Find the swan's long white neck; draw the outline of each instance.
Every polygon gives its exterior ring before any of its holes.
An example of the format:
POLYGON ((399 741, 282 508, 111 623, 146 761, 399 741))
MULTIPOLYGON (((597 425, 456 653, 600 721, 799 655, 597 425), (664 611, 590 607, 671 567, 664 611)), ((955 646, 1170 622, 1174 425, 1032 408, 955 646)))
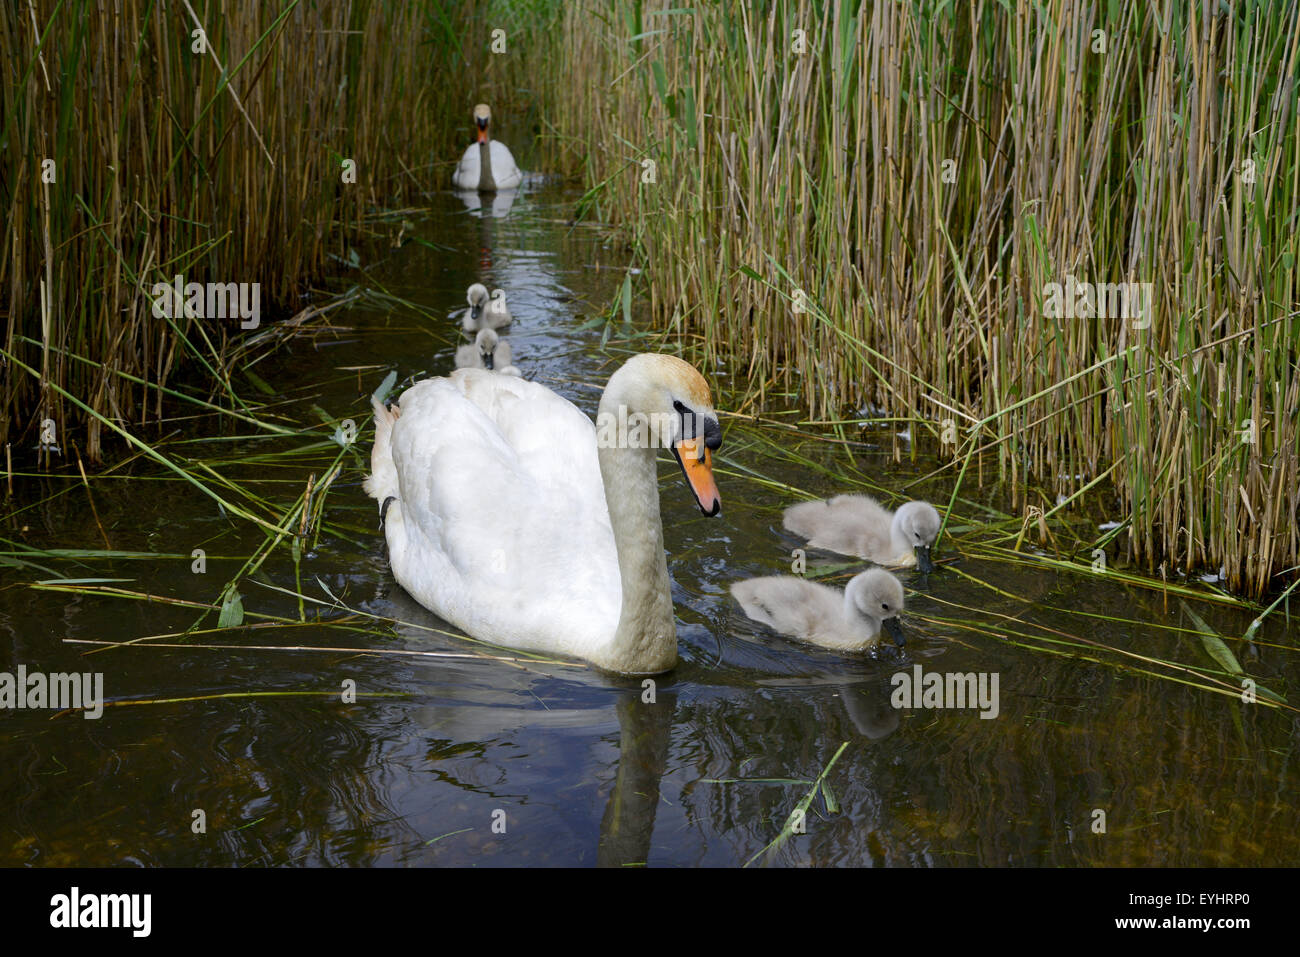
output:
MULTIPOLYGON (((627 673, 655 673, 669 670, 677 661, 677 637, 661 523, 655 448, 598 447, 598 457, 608 511, 616 545, 623 603, 617 628, 608 645, 592 658, 602 668, 627 673)), ((606 416, 618 416, 622 405, 625 414, 640 411, 630 397, 636 385, 630 370, 621 369, 610 379, 598 408, 603 422, 606 416)))

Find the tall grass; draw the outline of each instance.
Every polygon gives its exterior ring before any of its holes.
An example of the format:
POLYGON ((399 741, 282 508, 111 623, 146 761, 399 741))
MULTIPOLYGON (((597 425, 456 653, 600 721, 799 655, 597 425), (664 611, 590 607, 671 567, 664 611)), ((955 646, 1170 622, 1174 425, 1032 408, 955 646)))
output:
MULTIPOLYGON (((22 0, 0 6, 0 146, 4 151, 0 204, 6 229, 0 248, 0 308, 5 314, 4 350, 22 361, 0 364, 0 440, 24 452, 39 441, 40 423, 50 419, 60 449, 71 440, 96 460, 106 439, 103 418, 131 428, 157 418, 164 388, 184 361, 210 382, 224 407, 240 406, 230 380, 232 345, 265 331, 245 332, 236 321, 155 318, 149 291, 179 273, 189 282, 260 282, 263 324, 277 311, 296 310, 310 280, 346 258, 376 209, 418 201, 423 191, 447 188, 451 166, 471 137, 469 110, 478 99, 498 99, 501 122, 535 124, 536 102, 515 93, 525 69, 520 26, 488 5, 469 6, 425 0, 396 4, 365 0, 313 3, 296 0, 229 5, 208 0, 115 0, 22 0), (489 31, 497 25, 512 33, 508 55, 492 54, 489 31), (355 183, 344 183, 344 160, 355 163, 355 183), (195 29, 206 32, 206 49, 196 53, 195 29)), ((548 6, 519 10, 540 23, 548 6)))
POLYGON ((991 466, 1024 505, 1051 507, 1110 473, 1089 495, 1113 488, 1128 524, 1127 548, 1148 567, 1223 568, 1229 587, 1260 595, 1300 565, 1300 394, 1297 244, 1300 154, 1296 112, 1297 4, 944 2, 680 4, 673 0, 586 0, 569 5, 555 77, 592 76, 593 82, 556 82, 547 91, 559 140, 590 186, 584 209, 625 225, 654 314, 705 362, 731 361, 754 382, 750 404, 761 408, 766 390, 797 388, 812 418, 839 419, 872 404, 906 417, 940 441, 962 481, 988 480, 991 466), (1068 276, 1091 283, 1144 282, 1154 289, 1152 323, 1048 316, 1045 287, 1068 276))

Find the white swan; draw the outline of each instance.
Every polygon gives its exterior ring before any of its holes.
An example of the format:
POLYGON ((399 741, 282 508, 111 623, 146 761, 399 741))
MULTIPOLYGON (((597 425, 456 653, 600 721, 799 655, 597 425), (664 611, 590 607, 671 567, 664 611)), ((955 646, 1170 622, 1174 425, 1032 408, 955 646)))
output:
POLYGON ((489 328, 482 328, 477 334, 474 343, 459 346, 454 359, 456 368, 479 368, 511 375, 520 375, 519 370, 512 365, 511 346, 493 330, 489 328))
POLYGON ((778 632, 833 650, 850 652, 876 648, 883 628, 900 647, 904 641, 898 615, 903 610, 904 596, 902 585, 894 575, 880 568, 874 568, 853 577, 843 591, 793 576, 774 576, 754 578, 734 583, 730 590, 750 618, 768 625, 778 632))
POLYGON ((801 503, 785 509, 783 524, 786 529, 808 539, 810 546, 864 558, 884 565, 899 566, 916 565, 922 573, 933 571, 930 550, 943 523, 936 509, 925 501, 908 502, 893 513, 867 495, 839 495, 828 500, 801 503))
POLYGON ((467 301, 470 307, 464 315, 462 321, 462 328, 468 332, 475 332, 483 328, 499 329, 511 324, 512 316, 506 303, 504 292, 500 288, 492 290, 490 298, 486 287, 480 283, 474 283, 467 289, 467 301))
POLYGON ((721 506, 710 464, 722 437, 707 383, 691 365, 669 355, 642 354, 632 357, 610 377, 599 405, 598 428, 571 403, 536 383, 470 368, 418 383, 400 396, 400 415, 374 400, 376 434, 366 491, 379 501, 394 577, 420 603, 474 637, 504 646, 579 657, 610 671, 641 674, 668 671, 677 660, 676 631, 660 517, 656 447, 672 450, 704 515, 717 515, 721 506))
POLYGON ((486 104, 477 104, 473 111, 474 120, 478 129, 477 142, 467 148, 453 176, 453 186, 458 189, 487 192, 518 187, 522 181, 523 175, 517 166, 510 150, 503 144, 489 138, 488 129, 491 117, 490 110, 486 104))

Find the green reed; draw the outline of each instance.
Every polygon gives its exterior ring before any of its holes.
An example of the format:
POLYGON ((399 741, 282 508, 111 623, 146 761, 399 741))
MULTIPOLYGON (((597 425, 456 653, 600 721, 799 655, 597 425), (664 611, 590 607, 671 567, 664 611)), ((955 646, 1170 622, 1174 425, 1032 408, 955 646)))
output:
POLYGON ((1300 565, 1300 317, 1296 263, 1300 162, 1295 81, 1300 32, 1296 4, 1185 5, 1118 0, 1105 5, 903 2, 814 4, 801 0, 683 6, 664 0, 589 0, 569 6, 546 97, 567 164, 592 185, 581 211, 622 224, 641 270, 635 291, 685 350, 707 365, 723 360, 753 383, 749 404, 762 411, 769 393, 794 391, 811 419, 853 419, 868 404, 908 418, 951 460, 948 479, 1042 485, 1064 500, 1117 492, 1128 527, 1119 545, 1148 568, 1223 568, 1229 587, 1255 596, 1275 588, 1300 565), (1048 314, 1048 283, 1151 283, 1151 315, 1119 319, 1048 314))
POLYGON ((524 157, 540 110, 519 81, 531 67, 525 60, 527 27, 544 23, 548 5, 449 5, 431 0, 394 4, 365 0, 320 4, 291 0, 230 6, 210 0, 122 0, 108 5, 87 0, 25 0, 0 7, 0 204, 7 232, 0 248, 0 308, 6 318, 3 348, 18 361, 0 363, 0 436, 17 457, 39 443, 41 467, 56 465, 45 445, 76 446, 93 462, 119 441, 113 429, 134 430, 160 419, 162 399, 182 368, 206 382, 222 411, 248 414, 231 380, 248 341, 263 338, 273 317, 297 312, 312 280, 348 259, 355 243, 391 236, 373 214, 377 207, 419 203, 424 192, 446 188, 454 162, 471 138, 469 110, 480 98, 496 103, 499 124, 518 132, 524 157), (260 283, 261 328, 248 331, 233 320, 154 317, 151 287, 179 274, 188 282, 260 283), (492 29, 506 30, 508 53, 491 52, 492 29), (54 425, 54 443, 38 442, 45 421, 54 425))

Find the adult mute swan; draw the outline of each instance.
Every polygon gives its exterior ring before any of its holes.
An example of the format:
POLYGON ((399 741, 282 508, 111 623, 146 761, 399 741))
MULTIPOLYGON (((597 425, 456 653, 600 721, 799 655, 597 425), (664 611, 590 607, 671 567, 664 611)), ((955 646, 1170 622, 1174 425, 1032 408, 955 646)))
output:
POLYGON ((499 189, 511 189, 519 186, 523 177, 509 149, 503 144, 489 138, 488 129, 491 117, 490 108, 485 104, 477 104, 472 113, 478 130, 476 143, 467 148, 453 176, 453 187, 463 190, 476 190, 480 192, 494 192, 499 189))
POLYGON ((908 502, 892 513, 867 495, 839 495, 828 500, 801 503, 785 509, 783 524, 786 529, 808 539, 810 546, 864 558, 884 565, 899 566, 916 565, 923 574, 934 570, 929 551, 943 523, 934 506, 922 501, 908 502))
POLYGON ((490 296, 485 286, 480 283, 474 283, 467 289, 467 301, 470 307, 462 318, 462 328, 469 333, 486 328, 499 329, 511 324, 512 316, 506 303, 504 291, 498 288, 493 290, 490 296))
POLYGON ((853 577, 842 593, 834 588, 793 576, 772 576, 749 579, 734 583, 731 592, 750 618, 768 625, 778 632, 833 650, 850 652, 876 648, 882 629, 901 647, 905 641, 897 615, 903 610, 904 591, 896 576, 880 568, 874 568, 853 577))
POLYGON ((483 328, 477 333, 474 343, 460 346, 457 350, 454 361, 456 368, 479 368, 509 374, 519 375, 518 371, 512 364, 511 346, 490 328, 483 328), (508 369, 515 370, 508 373, 508 369))
POLYGON ((688 363, 669 355, 643 354, 632 357, 610 377, 598 407, 597 426, 566 400, 536 383, 470 368, 418 383, 400 396, 400 411, 390 411, 374 398, 376 434, 366 492, 379 501, 394 577, 421 604, 476 638, 504 646, 579 657, 614 673, 649 674, 670 670, 677 661, 676 632, 660 515, 655 448, 667 446, 675 457, 703 514, 714 517, 722 507, 712 472, 712 453, 722 441, 707 382, 688 363))

